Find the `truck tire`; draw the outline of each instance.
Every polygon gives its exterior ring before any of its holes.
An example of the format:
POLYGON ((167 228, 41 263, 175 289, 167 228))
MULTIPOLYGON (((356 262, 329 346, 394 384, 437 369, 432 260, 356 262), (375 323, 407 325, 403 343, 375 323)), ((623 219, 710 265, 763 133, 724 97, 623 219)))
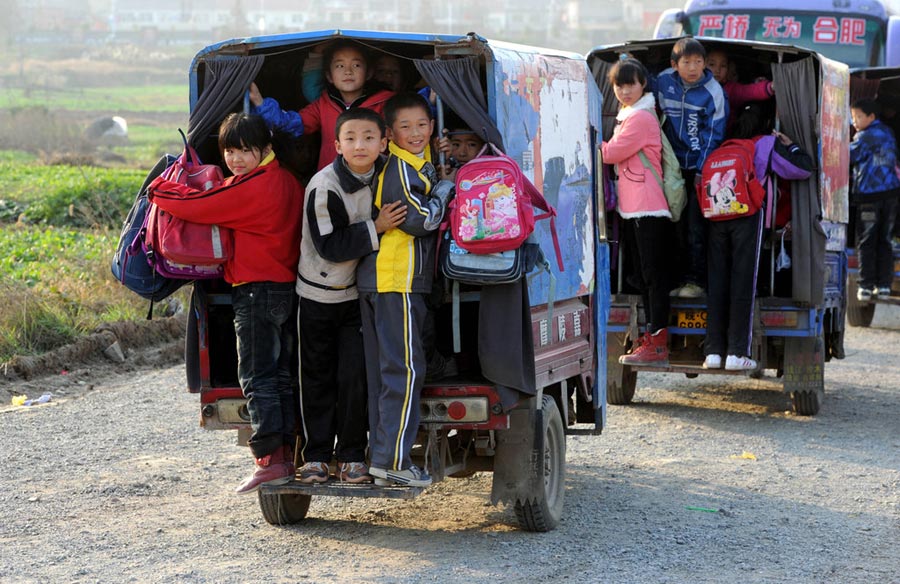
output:
POLYGON ((860 302, 857 298, 857 282, 855 276, 849 276, 847 291, 847 321, 851 326, 864 327, 869 327, 873 319, 876 306, 873 302, 860 302))
POLYGON ((810 416, 816 415, 819 411, 822 399, 822 393, 815 391, 799 391, 791 393, 792 406, 797 415, 810 416))
POLYGON ((543 440, 543 458, 541 468, 543 480, 539 482, 543 491, 526 500, 516 501, 515 510, 518 523, 523 530, 537 532, 546 532, 554 529, 561 519, 564 501, 565 485, 565 456, 566 452, 565 431, 559 411, 552 396, 545 395, 542 400, 543 440))
POLYGON ((259 504, 264 518, 270 525, 288 525, 298 523, 306 517, 310 504, 312 496, 303 494, 289 493, 269 493, 265 488, 261 488, 258 492, 259 504))
POLYGON ((611 405, 627 405, 632 402, 636 388, 637 372, 626 366, 619 365, 620 374, 614 371, 612 376, 610 376, 607 385, 607 403, 611 405))

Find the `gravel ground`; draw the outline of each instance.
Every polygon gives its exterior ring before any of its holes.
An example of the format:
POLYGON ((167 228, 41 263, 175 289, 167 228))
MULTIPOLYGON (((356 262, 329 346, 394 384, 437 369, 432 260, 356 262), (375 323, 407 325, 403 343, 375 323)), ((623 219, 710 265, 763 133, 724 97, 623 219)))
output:
POLYGON ((850 329, 847 340, 848 359, 826 366, 827 398, 817 418, 790 415, 790 401, 773 378, 687 378, 641 374, 634 405, 609 409, 608 426, 601 436, 569 436, 566 506, 560 528, 544 535, 518 531, 512 508, 489 506, 490 474, 443 482, 412 501, 314 498, 307 520, 293 527, 274 528, 263 521, 254 496, 240 497, 230 492, 252 466, 247 450, 235 445, 233 432, 205 432, 198 427, 198 398, 183 391, 183 367, 175 365, 111 375, 109 366, 87 367, 5 388, 34 395, 50 388, 58 397, 43 407, 0 409, 0 431, 9 453, 0 460, 0 582, 479 582, 900 583, 900 309, 880 307, 872 329, 850 329))

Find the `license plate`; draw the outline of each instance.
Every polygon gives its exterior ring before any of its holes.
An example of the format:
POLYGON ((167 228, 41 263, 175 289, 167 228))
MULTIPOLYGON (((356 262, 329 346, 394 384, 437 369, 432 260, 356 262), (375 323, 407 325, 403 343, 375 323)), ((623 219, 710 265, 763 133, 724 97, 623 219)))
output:
POLYGON ((678 310, 677 324, 678 328, 697 329, 705 329, 707 325, 707 312, 704 310, 678 310))

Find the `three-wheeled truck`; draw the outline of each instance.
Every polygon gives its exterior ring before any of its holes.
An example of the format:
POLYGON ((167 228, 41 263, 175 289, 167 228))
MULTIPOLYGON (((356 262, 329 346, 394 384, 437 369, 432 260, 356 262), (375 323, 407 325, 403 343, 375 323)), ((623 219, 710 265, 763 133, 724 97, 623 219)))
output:
MULTIPOLYGON (((883 121, 892 127, 895 136, 900 136, 900 112, 896 112, 900 106, 900 66, 888 67, 862 68, 851 70, 851 104, 858 99, 867 98, 874 98, 881 104, 884 113, 894 112, 890 116, 882 115, 883 121)), ((890 305, 900 305, 900 250, 895 246, 893 255, 894 277, 890 296, 876 296, 868 302, 859 301, 857 297, 858 257, 855 247, 855 209, 851 206, 850 228, 848 235, 848 277, 847 322, 853 326, 868 327, 872 322, 877 304, 890 305)), ((900 228, 895 224, 894 233, 900 233, 900 228)))
MULTIPOLYGON (((752 358, 758 361, 758 369, 750 374, 758 377, 767 368, 783 379, 783 390, 790 393, 794 411, 801 415, 816 415, 824 396, 824 364, 832 358, 842 358, 846 299, 848 196, 848 124, 849 72, 847 66, 827 59, 810 50, 778 44, 702 38, 706 50, 723 50, 736 65, 744 83, 761 76, 774 81, 779 128, 814 158, 816 169, 807 181, 791 181, 791 229, 766 228, 760 255, 752 334, 752 358), (782 241, 792 260, 789 270, 776 270, 776 260, 782 241)), ((670 358, 668 367, 622 366, 618 358, 627 351, 644 323, 640 294, 629 283, 629 247, 620 235, 621 221, 615 212, 609 213, 611 230, 613 280, 609 335, 607 400, 611 404, 628 404, 633 400, 639 371, 662 371, 696 377, 702 374, 731 375, 747 373, 704 369, 702 346, 706 330, 706 299, 672 298, 670 321, 670 358)), ((607 78, 608 69, 625 52, 643 62, 654 75, 670 66, 670 54, 676 39, 661 39, 594 48, 587 61, 603 95, 603 136, 610 138, 618 106, 607 78)), ((690 187, 687 196, 697 196, 690 187)))
MULTIPOLYGON (((245 108, 246 90, 254 80, 265 95, 276 97, 284 109, 302 108, 301 74, 305 60, 320 45, 339 38, 356 40, 375 54, 383 51, 399 57, 441 97, 441 112, 450 108, 470 126, 514 158, 557 211, 563 270, 552 259, 513 284, 482 286, 461 285, 457 293, 444 295, 436 311, 437 345, 442 351, 454 351, 459 374, 425 385, 421 401, 421 424, 412 454, 414 462, 428 471, 435 481, 493 471, 492 502, 513 503, 519 524, 526 530, 545 531, 554 528, 562 515, 565 486, 565 435, 572 432, 600 433, 605 422, 606 326, 608 313, 609 265, 602 204, 597 205, 596 148, 599 131, 600 95, 581 55, 491 41, 472 34, 463 36, 328 30, 222 41, 198 52, 190 69, 190 140, 206 163, 217 161, 215 130, 225 114, 245 108)), ((186 347, 186 362, 189 390, 200 394, 200 424, 206 429, 236 429, 241 443, 250 436, 250 420, 239 385, 230 290, 225 282, 212 280, 194 284, 186 347)), ((351 484, 334 481, 310 486, 296 482, 258 490, 262 515, 270 524, 290 524, 304 519, 313 496, 413 498, 423 489, 351 484)), ((304 137, 279 155, 306 180, 316 165, 315 136, 304 137)), ((539 221, 534 236, 549 258, 555 257, 548 221, 539 221)))

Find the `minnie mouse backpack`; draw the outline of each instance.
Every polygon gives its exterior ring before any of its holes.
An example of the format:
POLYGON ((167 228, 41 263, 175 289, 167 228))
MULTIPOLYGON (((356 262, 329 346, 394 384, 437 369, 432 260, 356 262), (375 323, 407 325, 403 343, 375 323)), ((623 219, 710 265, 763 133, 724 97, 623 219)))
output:
POLYGON ((748 139, 732 139, 724 142, 708 156, 703 166, 701 184, 697 194, 703 217, 712 221, 719 221, 751 216, 760 211, 765 195, 765 189, 756 176, 754 165, 755 141, 748 139))

